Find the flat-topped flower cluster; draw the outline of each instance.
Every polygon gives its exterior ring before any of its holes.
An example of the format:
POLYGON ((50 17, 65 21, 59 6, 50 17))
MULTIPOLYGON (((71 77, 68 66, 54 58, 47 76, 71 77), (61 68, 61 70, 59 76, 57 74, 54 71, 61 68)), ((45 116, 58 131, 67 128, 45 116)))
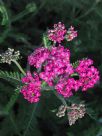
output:
POLYGON ((74 30, 74 27, 71 26, 67 31, 64 25, 65 24, 59 23, 54 25, 54 29, 48 30, 48 39, 54 42, 54 43, 58 43, 57 48, 56 46, 52 44, 53 45, 49 48, 42 47, 37 49, 29 56, 28 55, 28 60, 29 64, 37 69, 37 72, 34 72, 32 75, 30 71, 27 72, 26 76, 22 78, 22 82, 24 85, 21 90, 21 92, 24 96, 25 99, 32 103, 40 101, 39 100, 40 95, 41 97, 42 83, 45 82, 49 87, 53 87, 58 93, 64 97, 69 97, 73 95, 73 91, 77 91, 80 89, 82 89, 82 91, 85 91, 90 88, 94 87, 94 86, 97 82, 99 79, 99 71, 93 65, 93 60, 89 59, 85 59, 79 60, 77 65, 75 68, 70 61, 70 50, 61 45, 61 41, 64 41, 62 40, 67 39, 67 41, 70 41, 74 39, 77 35, 77 31, 74 30))

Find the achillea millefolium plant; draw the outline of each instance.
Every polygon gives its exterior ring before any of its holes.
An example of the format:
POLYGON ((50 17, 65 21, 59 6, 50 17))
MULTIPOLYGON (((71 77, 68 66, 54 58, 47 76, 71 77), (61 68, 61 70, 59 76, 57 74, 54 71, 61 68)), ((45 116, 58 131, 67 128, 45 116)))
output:
MULTIPOLYGON (((69 124, 69 125, 73 125, 76 121, 78 118, 82 118, 87 112, 86 108, 85 103, 82 102, 78 104, 76 103, 68 103, 68 99, 73 96, 73 95, 79 91, 85 92, 89 89, 94 87, 94 85, 98 82, 100 77, 98 69, 94 67, 93 62, 90 58, 86 58, 78 60, 75 61, 77 62, 71 62, 70 58, 72 53, 70 52, 70 48, 66 48, 63 46, 63 42, 65 41, 69 42, 73 40, 73 39, 77 37, 77 32, 72 25, 67 31, 65 25, 60 22, 58 24, 54 24, 54 25, 53 29, 49 29, 46 33, 43 38, 43 46, 36 49, 28 57, 28 62, 30 67, 31 65, 32 69, 31 71, 30 69, 26 71, 22 68, 18 62, 20 58, 20 52, 13 49, 8 48, 8 50, 4 53, 0 54, 0 59, 1 63, 9 63, 7 64, 15 63, 21 72, 21 76, 19 80, 20 83, 18 87, 17 85, 19 92, 23 95, 22 99, 26 99, 27 100, 29 104, 35 103, 39 103, 40 98, 42 94, 43 93, 47 91, 49 92, 51 91, 55 94, 56 98, 60 100, 62 104, 61 104, 56 112, 56 116, 59 117, 68 116, 69 124)), ((8 73, 2 71, 1 74, 3 78, 7 76, 8 79, 15 75, 11 74, 6 74, 8 73)))

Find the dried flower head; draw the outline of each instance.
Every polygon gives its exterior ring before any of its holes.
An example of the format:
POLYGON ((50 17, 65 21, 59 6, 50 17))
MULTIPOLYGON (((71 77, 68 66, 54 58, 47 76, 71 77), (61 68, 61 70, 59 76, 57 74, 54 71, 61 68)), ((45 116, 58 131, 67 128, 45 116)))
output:
POLYGON ((80 105, 76 104, 72 104, 70 108, 67 109, 72 110, 68 112, 68 116, 69 124, 70 126, 74 124, 75 124, 76 120, 78 120, 80 118, 84 117, 85 113, 86 113, 86 109, 84 104, 78 104, 80 105))
POLYGON ((8 50, 1 54, 0 55, 1 59, 0 60, 1 63, 6 63, 11 64, 12 61, 17 60, 19 59, 20 53, 19 51, 14 52, 14 49, 8 48, 8 50))

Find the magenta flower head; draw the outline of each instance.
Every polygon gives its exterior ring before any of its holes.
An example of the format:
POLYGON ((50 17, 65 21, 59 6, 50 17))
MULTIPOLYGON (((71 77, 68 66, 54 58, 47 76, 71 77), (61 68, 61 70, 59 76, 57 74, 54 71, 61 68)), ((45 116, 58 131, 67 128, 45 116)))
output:
POLYGON ((59 94, 63 95, 65 97, 69 97, 73 95, 72 91, 78 91, 80 87, 83 90, 81 91, 85 91, 89 89, 89 88, 93 88, 95 84, 99 81, 99 72, 93 65, 92 67, 93 61, 90 59, 86 59, 84 60, 79 61, 79 65, 74 69, 74 66, 73 69, 73 73, 71 74, 67 74, 67 73, 63 75, 57 83, 55 87, 55 88, 59 94), (73 75, 77 75, 78 79, 73 78, 76 77, 73 75))
POLYGON ((40 82, 39 77, 36 72, 35 74, 34 72, 34 78, 29 71, 28 71, 25 77, 22 78, 22 83, 24 83, 24 85, 21 90, 22 95, 23 93, 24 98, 28 100, 30 103, 34 103, 39 101, 39 98, 41 94, 40 95, 41 84, 41 80, 40 82))
POLYGON ((75 71, 79 74, 80 82, 82 85, 82 91, 85 91, 90 88, 94 87, 94 85, 98 82, 99 78, 99 71, 97 69, 97 67, 96 69, 93 65, 92 67, 93 61, 90 59, 87 59, 79 61, 79 64, 75 71))
POLYGON ((57 77, 62 75, 67 72, 67 75, 69 72, 69 74, 73 73, 73 69, 70 63, 70 53, 69 49, 65 49, 63 46, 59 45, 58 47, 53 47, 50 49, 50 53, 49 57, 46 62, 44 66, 44 70, 40 73, 40 78, 49 84, 49 86, 52 86, 55 79, 56 81, 57 77))
MULTIPOLYGON (((64 77, 61 77, 59 81, 57 83, 55 87, 55 88, 59 94, 63 95, 65 97, 69 97, 73 95, 72 91, 79 91, 77 90, 81 87, 82 83, 81 85, 80 80, 76 80, 70 76, 72 75, 70 73, 69 77, 67 73, 62 76, 64 77)), ((73 73, 74 75, 74 72, 73 73)))
POLYGON ((94 66, 90 66, 94 63, 93 62, 91 59, 87 59, 79 61, 79 64, 75 70, 73 70, 74 72, 68 76, 67 77, 67 73, 63 75, 63 79, 62 77, 58 82, 55 87, 58 93, 64 96, 65 97, 69 97, 73 95, 72 91, 75 90, 73 91, 78 91, 79 88, 82 88, 82 91, 85 91, 90 88, 94 87, 94 85, 98 82, 99 78, 99 71, 94 66), (78 76, 79 77, 78 79, 74 79, 74 76, 71 75, 75 75, 74 74, 78 76))
POLYGON ((70 79, 66 80, 65 78, 61 78, 56 85, 55 88, 59 94, 63 95, 65 97, 69 97, 73 95, 71 90, 74 82, 70 79))
POLYGON ((56 43, 56 42, 61 43, 62 40, 64 40, 64 37, 66 33, 65 25, 60 22, 58 24, 54 24, 54 29, 52 29, 48 30, 48 36, 49 40, 50 40, 56 43))

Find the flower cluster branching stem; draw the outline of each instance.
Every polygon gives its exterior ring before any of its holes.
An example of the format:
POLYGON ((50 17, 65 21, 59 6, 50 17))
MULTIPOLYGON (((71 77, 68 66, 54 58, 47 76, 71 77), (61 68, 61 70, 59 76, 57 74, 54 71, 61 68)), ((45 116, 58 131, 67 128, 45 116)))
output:
POLYGON ((62 103, 65 107, 69 107, 68 106, 64 98, 55 91, 54 92, 54 93, 56 96, 62 103))

